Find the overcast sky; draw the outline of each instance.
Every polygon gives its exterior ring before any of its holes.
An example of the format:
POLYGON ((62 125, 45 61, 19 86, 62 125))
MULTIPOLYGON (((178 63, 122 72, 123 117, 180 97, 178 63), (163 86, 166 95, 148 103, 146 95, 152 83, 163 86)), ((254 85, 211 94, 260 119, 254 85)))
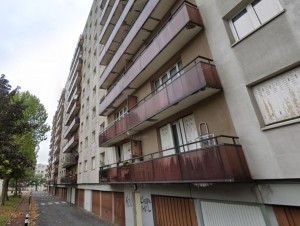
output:
MULTIPOLYGON (((37 96, 45 107, 48 113, 48 118, 47 122, 51 127, 53 117, 56 110, 59 98, 67 78, 72 58, 79 36, 82 32, 92 4, 93 0, 0 0, 0 13, 1 17, 0 30, 1 34, 0 39, 0 74, 5 74, 13 88, 20 86, 22 91, 28 91, 32 94, 37 96)), ((50 141, 50 131, 48 134, 48 140, 41 143, 38 155, 38 163, 48 164, 48 157, 50 141)))

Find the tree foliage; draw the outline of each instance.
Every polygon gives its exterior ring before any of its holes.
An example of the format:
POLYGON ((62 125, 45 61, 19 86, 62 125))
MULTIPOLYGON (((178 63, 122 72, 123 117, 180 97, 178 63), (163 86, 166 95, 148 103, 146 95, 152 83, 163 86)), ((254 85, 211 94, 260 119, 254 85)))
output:
POLYGON ((5 77, 5 75, 1 75, 0 80, 0 178, 4 179, 1 201, 2 205, 4 203, 6 192, 7 194, 6 187, 10 179, 13 178, 17 180, 26 176, 32 175, 36 162, 36 153, 40 142, 46 139, 46 134, 51 128, 46 124, 47 114, 44 106, 40 103, 39 99, 28 92, 20 93, 18 87, 12 90, 8 80, 5 77))

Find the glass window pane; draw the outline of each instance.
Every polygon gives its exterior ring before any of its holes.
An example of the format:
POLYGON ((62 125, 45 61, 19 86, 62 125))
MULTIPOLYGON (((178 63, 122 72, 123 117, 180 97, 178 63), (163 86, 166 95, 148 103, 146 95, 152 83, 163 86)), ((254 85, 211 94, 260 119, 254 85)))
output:
POLYGON ((280 11, 279 6, 274 0, 256 0, 251 4, 261 24, 265 23, 267 21, 277 14, 280 11))
POLYGON ((232 22, 237 35, 239 39, 243 38, 245 36, 250 33, 250 32, 254 30, 254 27, 251 21, 248 13, 246 9, 245 9, 242 11, 236 16, 232 19, 232 22))
POLYGON ((162 78, 162 82, 163 84, 168 80, 168 76, 166 75, 165 74, 162 78))
POLYGON ((170 70, 170 76, 171 78, 175 76, 178 70, 177 70, 176 66, 174 67, 170 70))

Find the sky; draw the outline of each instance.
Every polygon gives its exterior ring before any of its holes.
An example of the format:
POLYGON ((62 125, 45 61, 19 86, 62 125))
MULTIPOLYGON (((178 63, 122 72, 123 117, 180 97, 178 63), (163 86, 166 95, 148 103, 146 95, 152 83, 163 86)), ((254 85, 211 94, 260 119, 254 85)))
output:
MULTIPOLYGON (((28 91, 39 98, 41 102, 45 107, 48 114, 47 124, 51 126, 53 117, 55 113, 62 90, 65 85, 69 71, 71 62, 79 36, 82 32, 91 7, 93 0, 0 0, 0 13, 1 17, 0 30, 0 74, 5 74, 12 88, 20 86, 22 91, 28 91)), ((51 131, 47 134, 48 139, 40 144, 40 149, 38 155, 37 163, 48 164, 48 159, 51 131)))

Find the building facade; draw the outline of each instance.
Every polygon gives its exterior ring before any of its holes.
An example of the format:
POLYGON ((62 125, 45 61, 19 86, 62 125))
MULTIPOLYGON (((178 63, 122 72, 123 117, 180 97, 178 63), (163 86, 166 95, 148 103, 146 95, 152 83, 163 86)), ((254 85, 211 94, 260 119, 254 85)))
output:
POLYGON ((299 189, 299 156, 297 135, 299 131, 300 100, 299 63, 299 17, 296 13, 300 5, 293 0, 232 0, 224 2, 198 0, 194 1, 132 0, 95 0, 93 4, 84 29, 76 47, 69 74, 53 123, 49 162, 51 174, 48 191, 117 225, 293 225, 288 222, 298 222, 300 201, 296 196, 299 189))

